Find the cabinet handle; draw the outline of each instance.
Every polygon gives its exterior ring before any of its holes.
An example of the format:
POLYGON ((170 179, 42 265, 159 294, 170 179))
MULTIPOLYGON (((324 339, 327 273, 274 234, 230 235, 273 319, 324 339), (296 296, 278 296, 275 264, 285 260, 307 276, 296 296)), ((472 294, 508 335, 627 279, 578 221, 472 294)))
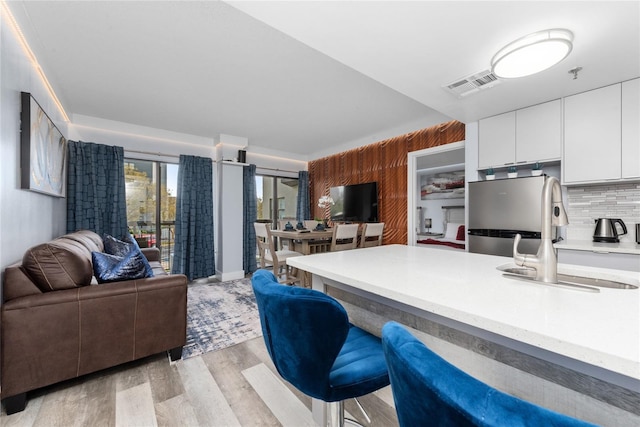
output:
POLYGON ((513 162, 507 162, 509 163, 504 163, 504 165, 511 165, 515 163, 513 162))
POLYGON ((526 159, 525 161, 520 161, 516 163, 521 164, 528 162, 526 161, 526 159))

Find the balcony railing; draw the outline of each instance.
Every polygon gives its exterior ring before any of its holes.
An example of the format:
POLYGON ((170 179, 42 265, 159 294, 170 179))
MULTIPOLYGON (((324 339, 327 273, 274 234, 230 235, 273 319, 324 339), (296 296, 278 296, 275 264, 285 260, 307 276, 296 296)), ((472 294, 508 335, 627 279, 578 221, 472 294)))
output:
POLYGON ((156 233, 156 224, 148 222, 136 222, 133 235, 140 247, 158 247, 160 250, 161 264, 166 271, 171 271, 173 261, 175 242, 175 221, 164 221, 160 223, 160 233, 156 233), (160 238, 160 246, 157 245, 157 238, 160 238))

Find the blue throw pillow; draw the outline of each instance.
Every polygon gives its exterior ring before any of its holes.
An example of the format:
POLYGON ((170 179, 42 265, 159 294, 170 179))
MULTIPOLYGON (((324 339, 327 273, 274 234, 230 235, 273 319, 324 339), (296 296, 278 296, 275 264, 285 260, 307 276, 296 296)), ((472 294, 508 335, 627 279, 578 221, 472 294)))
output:
POLYGON ((125 241, 127 241, 134 245, 136 248, 140 249, 140 248, 136 239, 129 233, 127 233, 127 235, 122 239, 125 241))
MULTIPOLYGON (((103 240, 104 244, 104 252, 107 254, 123 257, 127 256, 130 252, 135 250, 140 251, 140 248, 136 240, 129 233, 121 240, 117 239, 105 233, 103 240)), ((146 273, 146 277, 153 277, 154 275, 153 270, 145 256, 142 254, 142 259, 145 266, 146 273)))
POLYGON ((131 250, 135 248, 134 244, 117 239, 115 237, 105 234, 103 238, 104 248, 104 252, 107 254, 114 255, 119 257, 123 257, 127 255, 131 250))
POLYGON ((124 257, 98 252, 92 252, 93 270, 98 283, 106 283, 116 281, 139 279, 147 277, 153 277, 153 272, 146 259, 142 253, 138 250, 134 249, 124 257))
MULTIPOLYGON (((147 277, 154 277, 153 269, 152 268, 148 262, 147 258, 146 258, 143 253, 143 262, 144 262, 147 273, 147 277)), ((134 237, 129 233, 125 236, 124 240, 128 240, 134 246, 136 250, 141 251, 141 249, 134 237)))

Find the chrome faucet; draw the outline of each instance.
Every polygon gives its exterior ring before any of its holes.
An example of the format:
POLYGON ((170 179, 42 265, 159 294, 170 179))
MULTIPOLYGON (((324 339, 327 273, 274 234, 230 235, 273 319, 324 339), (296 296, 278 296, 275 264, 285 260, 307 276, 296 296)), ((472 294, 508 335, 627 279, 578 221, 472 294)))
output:
POLYGON ((517 249, 522 235, 517 234, 514 241, 513 252, 514 261, 517 265, 534 268, 536 271, 536 276, 535 280, 550 283, 557 283, 557 250, 553 247, 552 226, 562 226, 568 224, 567 216, 562 201, 562 196, 560 183, 556 177, 546 177, 543 187, 541 199, 541 241, 536 255, 530 254, 520 254, 517 249))

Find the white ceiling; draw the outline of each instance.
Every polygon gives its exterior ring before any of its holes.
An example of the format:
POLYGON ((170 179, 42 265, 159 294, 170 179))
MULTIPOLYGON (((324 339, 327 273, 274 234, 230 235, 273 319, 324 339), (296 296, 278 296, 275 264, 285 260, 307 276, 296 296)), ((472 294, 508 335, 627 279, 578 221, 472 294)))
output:
POLYGON ((261 147, 311 159, 357 144, 364 144, 453 119, 465 122, 640 76, 640 1, 494 1, 490 2, 428 1, 219 2, 215 1, 8 1, 9 6, 67 112, 211 138, 224 134, 247 137, 251 147, 261 147), (441 86, 488 68, 492 56, 507 43, 534 31, 557 27, 570 29, 575 35, 573 52, 560 64, 535 76, 503 81, 499 85, 461 99, 445 91, 441 86), (567 71, 577 66, 583 67, 576 81, 567 71))

